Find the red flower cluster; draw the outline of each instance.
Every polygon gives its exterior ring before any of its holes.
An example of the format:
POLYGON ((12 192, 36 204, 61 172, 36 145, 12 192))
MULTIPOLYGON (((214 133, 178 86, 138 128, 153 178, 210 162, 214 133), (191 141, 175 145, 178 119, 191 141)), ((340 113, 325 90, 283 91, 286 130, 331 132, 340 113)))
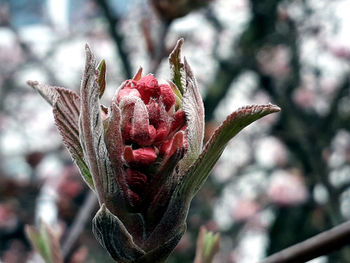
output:
MULTIPOLYGON (((148 185, 154 180, 157 173, 169 160, 177 151, 181 151, 182 157, 187 147, 186 124, 185 114, 181 107, 176 101, 176 96, 171 86, 166 84, 159 85, 157 79, 152 75, 147 75, 143 77, 136 77, 131 80, 127 80, 117 94, 116 98, 116 102, 122 112, 121 131, 124 144, 124 160, 128 166, 126 169, 126 182, 128 185, 128 198, 132 206, 139 206, 145 198, 145 190, 149 188, 148 185)), ((170 84, 176 89, 175 85, 170 84)))

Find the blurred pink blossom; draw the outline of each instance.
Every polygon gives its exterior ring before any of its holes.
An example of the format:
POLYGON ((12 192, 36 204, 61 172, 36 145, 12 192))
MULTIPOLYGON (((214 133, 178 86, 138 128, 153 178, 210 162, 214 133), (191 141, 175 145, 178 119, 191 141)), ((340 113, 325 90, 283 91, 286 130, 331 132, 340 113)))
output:
POLYGON ((238 221, 244 221, 250 218, 258 212, 260 207, 258 203, 252 200, 245 199, 245 200, 239 200, 233 212, 232 213, 233 218, 238 221))
POLYGON ((16 214, 16 213, 12 207, 8 204, 3 203, 1 204, 0 205, 0 229, 3 228, 7 230, 9 230, 15 228, 18 222, 18 220, 16 214))
POLYGON ((270 200, 278 205, 283 206, 295 205, 302 203, 307 199, 308 193, 303 179, 297 172, 293 171, 287 172, 289 171, 280 170, 273 173, 270 180, 270 184, 268 188, 268 192, 267 193, 270 200))
POLYGON ((63 171, 63 173, 60 181, 58 185, 58 191, 60 194, 70 198, 74 198, 78 196, 83 190, 84 186, 80 179, 80 176, 76 167, 74 166, 66 166, 63 171))
POLYGON ((272 47, 268 47, 264 48, 259 52, 257 57, 261 70, 265 73, 279 79, 285 77, 289 74, 290 70, 289 64, 290 56, 289 51, 285 46, 279 45, 280 46, 272 47))
POLYGON ((310 108, 314 105, 317 98, 315 92, 311 90, 304 87, 296 89, 293 95, 293 98, 296 104, 300 106, 302 108, 310 108))

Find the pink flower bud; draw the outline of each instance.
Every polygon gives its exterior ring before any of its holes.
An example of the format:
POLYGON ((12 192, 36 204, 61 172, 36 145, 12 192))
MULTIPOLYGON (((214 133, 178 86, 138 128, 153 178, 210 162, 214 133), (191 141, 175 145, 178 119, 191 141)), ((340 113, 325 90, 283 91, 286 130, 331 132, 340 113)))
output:
POLYGON ((204 148, 202 147, 204 131, 204 106, 192 71, 186 60, 181 59, 180 53, 183 40, 179 40, 174 50, 169 57, 171 73, 171 81, 160 85, 153 75, 142 76, 142 68, 138 71, 134 78, 124 82, 114 98, 109 109, 102 107, 99 100, 105 89, 106 64, 103 60, 96 69, 96 61, 90 49, 86 46, 86 65, 81 85, 80 94, 62 88, 44 85, 32 81, 28 83, 35 89, 53 106, 55 121, 66 145, 86 182, 96 193, 101 207, 93 220, 93 232, 100 243, 117 262, 163 262, 175 247, 186 230, 186 219, 191 200, 204 182, 230 139, 246 126, 264 116, 280 110, 277 106, 269 104, 244 107, 232 113, 214 133, 204 148))
POLYGON ((124 157, 127 174, 126 180, 128 192, 129 205, 134 209, 138 210, 138 205, 146 205, 142 200, 147 200, 153 197, 148 197, 146 189, 150 188, 149 182, 152 182, 152 178, 156 177, 157 172, 180 148, 185 152, 187 148, 186 139, 186 119, 184 111, 181 108, 176 111, 169 111, 175 104, 175 97, 174 92, 170 86, 166 84, 159 85, 157 80, 154 76, 149 74, 137 80, 127 80, 116 96, 116 105, 120 107, 121 113, 124 118, 121 129, 121 133, 124 146, 124 157))

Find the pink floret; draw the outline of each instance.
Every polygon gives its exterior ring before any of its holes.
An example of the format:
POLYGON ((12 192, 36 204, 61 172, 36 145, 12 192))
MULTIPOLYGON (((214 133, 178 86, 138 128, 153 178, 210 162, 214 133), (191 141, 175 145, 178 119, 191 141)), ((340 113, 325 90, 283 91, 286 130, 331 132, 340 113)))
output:
POLYGON ((186 121, 186 116, 184 111, 182 110, 178 110, 174 115, 173 120, 171 126, 171 131, 176 131, 185 125, 186 121))
POLYGON ((160 89, 161 97, 167 111, 175 104, 175 97, 173 92, 170 86, 163 84, 164 85, 160 85, 160 89))
POLYGON ((147 75, 143 77, 136 83, 136 84, 135 88, 138 90, 141 95, 142 100, 146 103, 148 103, 151 97, 153 97, 158 98, 160 94, 160 88, 159 88, 157 79, 152 75, 147 75))
MULTIPOLYGON (((144 174, 138 171, 129 168, 126 170, 127 174, 127 182, 129 186, 132 190, 139 190, 143 189, 144 185, 147 181, 147 176, 144 174)), ((135 197, 138 195, 134 196, 135 197)))
POLYGON ((141 98, 141 95, 137 89, 131 88, 124 88, 120 90, 117 97, 118 102, 120 102, 121 98, 128 96, 135 96, 141 98))
POLYGON ((154 149, 150 147, 145 147, 147 148, 140 148, 133 151, 134 158, 135 162, 136 162, 142 165, 149 165, 153 163, 156 159, 157 157, 156 153, 154 149))

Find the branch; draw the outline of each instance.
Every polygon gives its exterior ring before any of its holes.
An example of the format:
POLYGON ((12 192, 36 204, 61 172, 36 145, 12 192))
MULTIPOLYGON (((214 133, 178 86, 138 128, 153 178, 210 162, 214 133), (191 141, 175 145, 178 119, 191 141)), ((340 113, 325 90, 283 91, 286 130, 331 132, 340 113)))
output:
POLYGON ((270 256, 266 258, 259 263, 280 263, 305 262, 310 260, 330 253, 341 248, 346 245, 350 244, 350 220, 333 228, 295 245, 285 249, 270 256))
POLYGON ((329 113, 325 116, 324 121, 327 125, 326 127, 325 125, 326 130, 328 133, 330 138, 335 135, 334 134, 334 130, 336 130, 340 128, 336 125, 339 125, 340 119, 341 119, 339 111, 339 104, 344 97, 346 97, 349 91, 349 87, 350 83, 349 73, 347 73, 344 78, 341 82, 331 102, 330 101, 330 106, 329 113))

